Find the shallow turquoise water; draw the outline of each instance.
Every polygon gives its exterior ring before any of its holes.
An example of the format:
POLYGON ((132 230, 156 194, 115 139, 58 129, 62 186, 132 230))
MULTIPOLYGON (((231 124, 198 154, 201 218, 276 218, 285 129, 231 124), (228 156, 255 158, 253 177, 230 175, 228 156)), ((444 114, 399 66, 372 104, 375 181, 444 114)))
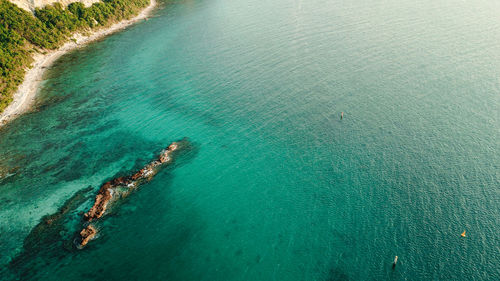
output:
POLYGON ((216 0, 212 1, 179 1, 162 6, 152 19, 62 58, 48 73, 34 111, 19 118, 0 130, 0 280, 455 280, 498 280, 500 276, 500 141, 500 3, 493 1, 298 1, 216 0), (165 145, 187 136, 193 148, 123 202, 104 219, 99 238, 79 252, 70 246, 79 211, 88 209, 93 195, 102 183, 118 174, 126 174, 150 161, 165 145), (38 236, 28 235, 44 215, 55 213, 73 194, 90 186, 89 200, 71 210, 63 225, 38 236), (390 266, 395 255, 400 257, 395 271, 390 266), (465 229, 468 237, 459 238, 465 229))

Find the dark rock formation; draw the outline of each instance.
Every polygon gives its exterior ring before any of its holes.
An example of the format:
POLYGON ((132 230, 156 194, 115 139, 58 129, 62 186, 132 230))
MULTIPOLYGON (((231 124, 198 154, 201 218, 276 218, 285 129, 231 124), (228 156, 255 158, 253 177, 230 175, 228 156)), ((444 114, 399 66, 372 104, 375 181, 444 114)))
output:
POLYGON ((80 233, 82 240, 80 244, 82 247, 86 245, 87 245, 88 242, 96 236, 97 232, 96 228, 91 224, 90 224, 80 232, 80 233))
MULTIPOLYGON (((142 183, 151 180, 158 171, 160 166, 172 162, 172 155, 179 147, 179 143, 174 142, 164 150, 163 150, 158 158, 148 164, 142 169, 130 176, 116 178, 103 184, 99 190, 94 203, 90 210, 83 215, 84 219, 89 222, 97 220, 103 216, 111 203, 119 198, 127 196, 130 192, 137 188, 142 183)), ((80 232, 81 239, 80 246, 83 247, 97 234, 96 228, 91 224, 90 224, 80 232)))

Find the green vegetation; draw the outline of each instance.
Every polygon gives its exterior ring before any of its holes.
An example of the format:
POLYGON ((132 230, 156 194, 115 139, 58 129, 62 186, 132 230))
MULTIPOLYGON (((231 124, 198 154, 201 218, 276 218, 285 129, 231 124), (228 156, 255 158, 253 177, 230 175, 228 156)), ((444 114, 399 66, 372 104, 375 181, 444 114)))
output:
POLYGON ((12 95, 22 81, 26 69, 32 62, 31 53, 37 49, 55 49, 62 45, 69 40, 74 32, 84 32, 94 28, 108 26, 115 22, 130 18, 148 5, 149 0, 103 0, 87 8, 80 2, 72 3, 65 9, 58 3, 40 9, 36 9, 34 15, 20 8, 6 0, 0 0, 0 113, 12 100, 12 95))

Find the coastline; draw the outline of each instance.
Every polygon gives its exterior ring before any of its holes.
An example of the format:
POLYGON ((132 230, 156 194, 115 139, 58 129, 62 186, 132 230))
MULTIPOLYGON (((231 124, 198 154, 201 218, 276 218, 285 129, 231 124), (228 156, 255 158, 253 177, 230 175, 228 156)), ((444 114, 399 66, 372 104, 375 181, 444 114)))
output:
POLYGON ((33 59, 32 67, 26 71, 23 81, 19 86, 16 92, 13 96, 13 100, 0 115, 0 127, 24 113, 28 110, 34 101, 44 74, 46 69, 56 61, 61 56, 68 52, 83 46, 89 43, 123 29, 140 20, 147 18, 157 4, 157 0, 150 0, 150 4, 145 8, 136 16, 131 19, 118 22, 107 28, 91 31, 89 35, 85 36, 77 33, 72 38, 76 40, 68 42, 56 50, 47 51, 45 54, 38 53, 34 54, 33 59))

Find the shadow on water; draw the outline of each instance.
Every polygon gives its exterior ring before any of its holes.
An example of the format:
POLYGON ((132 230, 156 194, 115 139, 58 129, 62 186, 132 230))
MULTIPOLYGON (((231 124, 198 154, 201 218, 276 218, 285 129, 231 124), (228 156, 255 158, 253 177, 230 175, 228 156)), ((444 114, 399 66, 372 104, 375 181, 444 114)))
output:
POLYGON ((347 281, 351 280, 347 274, 341 269, 337 267, 338 268, 334 268, 330 269, 329 274, 326 280, 327 281, 347 281))
POLYGON ((328 271, 327 276, 325 280, 328 281, 346 281, 351 280, 345 269, 347 268, 344 263, 345 256, 346 255, 342 254, 338 257, 338 260, 332 262, 328 271))
MULTIPOLYGON (((38 278, 38 274, 46 268, 50 267, 55 262, 59 263, 63 260, 69 262, 89 252, 94 251, 111 239, 120 239, 115 236, 115 229, 133 229, 124 233, 132 234, 134 229, 138 229, 136 220, 131 224, 113 226, 113 223, 128 222, 124 216, 133 215, 129 209, 121 208, 134 202, 134 205, 148 205, 152 203, 166 208, 165 204, 158 204, 149 201, 161 200, 155 196, 144 196, 140 196, 139 190, 147 188, 147 182, 130 196, 115 202, 103 218, 96 222, 99 232, 98 239, 82 250, 78 250, 75 244, 84 223, 82 214, 93 204, 95 196, 94 188, 90 186, 77 192, 60 207, 56 213, 44 216, 40 221, 31 231, 24 241, 22 250, 7 266, 0 270, 1 280, 32 280, 38 278), (149 202, 139 202, 145 199, 149 202)), ((173 174, 173 170, 192 161, 197 155, 199 148, 196 144, 191 143, 186 138, 182 140, 185 144, 175 157, 173 162, 164 168, 151 182, 153 183, 157 177, 161 180, 163 188, 171 186, 173 174)), ((176 236, 168 238, 177 242, 168 244, 172 247, 179 244, 180 240, 190 239, 189 230, 179 228, 176 236)), ((133 171, 140 169, 147 162, 143 159, 137 159, 133 171)), ((116 176, 129 175, 131 170, 117 172, 116 176)), ((163 211, 168 213, 168 208, 163 211)))
POLYGON ((345 262, 353 259, 352 255, 349 250, 349 249, 353 248, 356 242, 354 237, 343 232, 334 230, 332 233, 332 237, 334 237, 334 245, 343 245, 343 248, 337 248, 338 252, 333 258, 327 270, 325 281, 346 281, 356 279, 348 274, 348 269, 351 267, 345 262))

